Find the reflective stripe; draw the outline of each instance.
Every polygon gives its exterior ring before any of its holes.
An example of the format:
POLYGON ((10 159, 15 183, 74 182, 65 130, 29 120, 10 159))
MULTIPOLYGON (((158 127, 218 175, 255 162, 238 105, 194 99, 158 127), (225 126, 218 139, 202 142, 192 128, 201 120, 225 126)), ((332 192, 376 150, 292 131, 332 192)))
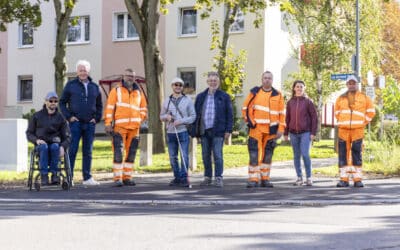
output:
POLYGON ((125 162, 124 165, 124 170, 127 170, 132 169, 133 165, 134 164, 125 162))
POLYGON ((335 113, 336 115, 340 113, 342 111, 335 111, 335 113))
POLYGON ((270 114, 275 115, 279 115, 280 112, 278 111, 272 111, 271 109, 270 114))
POLYGON ((369 117, 364 118, 368 121, 369 121, 373 120, 369 117))
POLYGON ((342 178, 348 178, 348 172, 347 174, 348 168, 347 166, 343 166, 345 167, 340 167, 339 170, 341 179, 342 178))
POLYGON ((270 123, 270 120, 268 119, 255 119, 256 123, 262 124, 266 124, 270 123))
POLYGON ((261 172, 262 170, 266 171, 265 170, 269 171, 271 167, 271 165, 269 164, 261 164, 260 168, 261 172))
POLYGON ((365 114, 361 112, 357 111, 353 111, 353 115, 356 115, 362 117, 362 118, 365 117, 365 114))
POLYGON ((112 114, 108 114, 107 113, 106 118, 112 118, 112 114))
POLYGON ((260 169, 259 166, 248 166, 248 171, 251 172, 259 172, 260 169))
POLYGON ((271 112, 270 111, 269 107, 261 106, 263 105, 255 105, 252 107, 256 110, 259 110, 267 112, 271 112))
POLYGON ((141 122, 141 118, 122 118, 124 119, 119 119, 115 120, 115 124, 123 123, 134 122, 141 122))
POLYGON ((353 175, 353 179, 356 179, 361 180, 362 178, 362 168, 360 167, 355 167, 355 171, 353 175))
POLYGON ((375 113, 375 109, 367 109, 366 112, 375 113))
POLYGON ((247 110, 247 107, 242 107, 242 110, 247 110))
POLYGON ((117 87, 117 97, 118 103, 121 103, 122 101, 122 95, 120 87, 117 87))
POLYGON ((354 166, 348 166, 347 169, 347 173, 355 173, 355 171, 356 171, 354 166))
POLYGON ((270 123, 271 126, 278 125, 280 123, 278 122, 274 122, 270 123))
POLYGON ((352 124, 356 125, 360 125, 364 124, 364 121, 344 121, 336 123, 339 125, 348 125, 352 124))
POLYGON ((254 179, 258 181, 259 175, 258 173, 249 173, 249 177, 250 179, 254 179))
POLYGON ((107 105, 107 109, 109 109, 113 110, 114 109, 114 105, 107 105))
POLYGON ((122 164, 118 163, 114 163, 113 166, 113 170, 122 170, 123 166, 122 168, 122 164))
POLYGON ((123 174, 125 176, 132 176, 132 171, 124 171, 123 174))

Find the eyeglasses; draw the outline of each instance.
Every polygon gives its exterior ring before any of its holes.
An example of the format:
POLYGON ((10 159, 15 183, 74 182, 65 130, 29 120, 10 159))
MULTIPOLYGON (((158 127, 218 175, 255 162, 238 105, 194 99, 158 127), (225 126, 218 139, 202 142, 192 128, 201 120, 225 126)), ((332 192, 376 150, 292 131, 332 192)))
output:
POLYGON ((182 87, 183 85, 184 84, 176 83, 173 85, 177 87, 182 87))
POLYGON ((132 77, 132 78, 136 76, 134 75, 125 75, 125 77, 132 77))
POLYGON ((58 100, 48 100, 49 103, 58 103, 58 100))

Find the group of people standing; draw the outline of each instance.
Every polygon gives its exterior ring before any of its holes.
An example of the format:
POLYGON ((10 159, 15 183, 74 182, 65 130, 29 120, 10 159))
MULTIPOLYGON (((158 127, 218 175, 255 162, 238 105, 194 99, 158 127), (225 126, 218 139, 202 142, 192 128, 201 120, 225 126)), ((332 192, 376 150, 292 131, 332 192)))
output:
MULTIPOLYGON (((310 146, 317 132, 317 114, 314 104, 305 93, 305 83, 299 79, 294 82, 292 88, 292 95, 286 105, 282 93, 273 87, 273 74, 268 70, 262 74, 261 85, 251 89, 243 104, 242 115, 249 129, 248 149, 249 159, 247 188, 261 187, 272 188, 270 176, 273 153, 277 145, 277 141, 283 134, 285 140, 290 139, 294 155, 294 164, 297 176, 294 185, 312 185, 311 171, 310 146), (305 169, 305 180, 301 168, 301 158, 303 158, 305 169)), ((165 122, 169 157, 174 177, 168 185, 186 187, 190 185, 188 172, 189 162, 189 147, 190 137, 196 138, 201 144, 204 169, 204 178, 200 185, 223 187, 223 147, 225 139, 231 136, 233 125, 233 109, 230 96, 220 89, 220 79, 217 72, 209 72, 207 76, 207 89, 197 95, 194 104, 191 98, 183 93, 184 81, 180 78, 174 78, 171 82, 172 94, 163 101, 160 114, 160 120, 165 122), (212 165, 214 161, 214 172, 212 165)), ((59 101, 56 92, 47 93, 42 111, 34 113, 27 130, 27 137, 36 147, 40 156, 40 164, 41 181, 43 185, 60 183, 57 171, 58 157, 69 147, 72 175, 80 140, 82 137, 82 169, 84 185, 98 185, 91 175, 92 150, 95 131, 95 124, 101 120, 103 106, 99 88, 89 76, 90 63, 81 59, 76 65, 77 77, 67 83, 59 101), (61 115, 57 110, 57 102, 60 101, 61 115), (49 170, 53 174, 49 183, 48 175, 49 170)), ((133 176, 135 158, 139 143, 139 132, 141 123, 147 119, 147 103, 146 96, 136 82, 136 73, 131 69, 126 69, 121 84, 110 91, 104 113, 105 132, 112 136, 113 164, 113 180, 116 187, 136 185, 133 176)), ((357 78, 351 76, 346 82, 348 91, 337 99, 335 112, 339 128, 339 154, 340 180, 337 187, 349 187, 349 175, 353 175, 354 187, 363 187, 361 172, 363 129, 373 117, 375 111, 371 100, 357 89, 357 78)))

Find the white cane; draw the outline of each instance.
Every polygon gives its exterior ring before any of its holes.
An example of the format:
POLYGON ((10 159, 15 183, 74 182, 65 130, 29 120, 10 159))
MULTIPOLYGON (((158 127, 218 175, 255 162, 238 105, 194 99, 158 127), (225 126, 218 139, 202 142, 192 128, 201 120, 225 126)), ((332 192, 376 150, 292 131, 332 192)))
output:
POLYGON ((178 145, 180 152, 184 167, 186 175, 187 175, 187 181, 189 185, 189 189, 193 188, 192 187, 192 185, 190 183, 189 172, 189 168, 188 170, 185 160, 185 156, 184 158, 183 152, 180 141, 176 127, 174 124, 172 124, 174 128, 176 136, 178 143, 178 145))

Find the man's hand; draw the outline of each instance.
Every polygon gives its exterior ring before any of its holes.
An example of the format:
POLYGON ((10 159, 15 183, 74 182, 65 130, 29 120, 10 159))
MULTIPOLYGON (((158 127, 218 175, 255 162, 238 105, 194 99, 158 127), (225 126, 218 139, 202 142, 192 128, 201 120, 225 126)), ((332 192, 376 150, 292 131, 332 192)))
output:
POLYGON ((63 157, 64 157, 65 151, 63 146, 60 146, 59 154, 60 158, 63 157))
POLYGON ((315 137, 316 136, 311 134, 310 137, 310 141, 313 141, 315 137))
POLYGON ((178 120, 175 120, 173 123, 173 124, 175 127, 182 124, 182 122, 178 120))
POLYGON ((47 144, 44 140, 38 139, 36 141, 37 146, 38 145, 47 144))
POLYGON ((288 136, 286 134, 284 137, 285 142, 286 141, 288 141, 288 136))
POLYGON ((224 140, 228 140, 230 136, 230 133, 225 133, 224 136, 224 140))
POLYGON ((105 126, 105 130, 106 134, 111 134, 113 131, 113 129, 111 125, 107 125, 109 126, 105 126))
POLYGON ((96 122, 95 118, 93 118, 88 122, 92 123, 96 123, 96 122))
POLYGON ((282 135, 283 133, 278 131, 276 135, 276 139, 279 139, 282 135))
POLYGON ((70 116, 69 122, 72 122, 70 123, 77 121, 79 121, 77 117, 73 116, 71 118, 70 116))

